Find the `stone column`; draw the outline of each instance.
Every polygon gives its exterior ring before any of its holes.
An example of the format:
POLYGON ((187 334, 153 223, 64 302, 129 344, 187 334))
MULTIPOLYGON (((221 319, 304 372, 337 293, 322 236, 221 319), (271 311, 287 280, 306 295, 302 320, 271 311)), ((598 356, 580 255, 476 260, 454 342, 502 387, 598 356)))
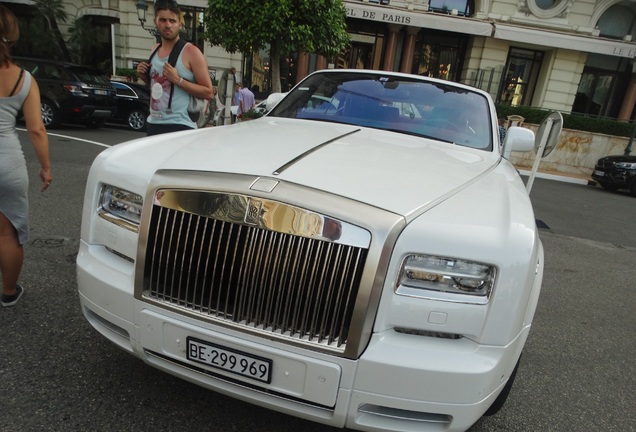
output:
POLYGON ((383 70, 393 71, 393 66, 395 59, 397 44, 398 33, 402 27, 402 26, 391 24, 389 27, 389 32, 385 46, 383 70))
POLYGON ((400 72, 407 73, 411 73, 417 34, 420 29, 415 27, 407 27, 407 34, 403 48, 402 52, 402 56, 400 68, 400 72))
POLYGON ((305 52, 299 52, 298 55, 297 67, 296 82, 299 82, 308 75, 309 59, 310 55, 305 52))
POLYGON ((324 56, 320 55, 317 55, 316 58, 316 64, 315 66, 316 70, 322 70, 327 68, 327 60, 324 56))
POLYGON ((632 75, 631 79, 629 84, 619 112, 618 119, 627 121, 630 120, 633 112, 636 101, 636 76, 632 75))

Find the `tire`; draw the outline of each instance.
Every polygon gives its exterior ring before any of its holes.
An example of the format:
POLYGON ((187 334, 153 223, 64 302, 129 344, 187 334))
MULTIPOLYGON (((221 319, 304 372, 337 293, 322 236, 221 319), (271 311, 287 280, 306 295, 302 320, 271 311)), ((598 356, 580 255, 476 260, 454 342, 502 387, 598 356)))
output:
POLYGON ((105 124, 106 120, 105 119, 102 119, 98 120, 93 120, 89 121, 86 123, 86 127, 90 129, 99 129, 105 124))
POLYGON ((60 117, 59 112, 55 105, 46 99, 41 99, 41 112, 44 125, 46 129, 55 128, 59 126, 60 122, 60 117))
POLYGON ((510 377, 501 392, 498 396, 493 403, 484 414, 484 416, 491 416, 497 414, 501 409, 505 403, 509 394, 515 379, 520 362, 520 357, 512 372, 510 377))
POLYGON ((632 183, 631 187, 630 188, 630 192, 631 196, 636 197, 636 178, 632 183))
POLYGON ((618 186, 614 184, 603 182, 599 182, 600 186, 604 189, 610 191, 616 191, 618 188, 618 186))
POLYGON ((127 123, 129 127, 133 130, 138 131, 142 131, 146 129, 146 124, 147 116, 142 110, 138 109, 134 109, 128 113, 127 118, 127 123))

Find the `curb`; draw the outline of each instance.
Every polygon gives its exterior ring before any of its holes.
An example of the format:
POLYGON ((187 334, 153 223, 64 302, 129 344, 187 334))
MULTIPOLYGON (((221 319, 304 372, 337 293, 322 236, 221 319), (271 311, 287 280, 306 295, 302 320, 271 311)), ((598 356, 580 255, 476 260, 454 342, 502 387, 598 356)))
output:
MULTIPOLYGON (((596 181, 588 179, 567 176, 557 175, 541 172, 537 172, 536 175, 537 178, 541 178, 565 182, 585 185, 592 186, 596 186, 596 181)), ((526 176, 530 176, 531 171, 527 170, 518 170, 521 175, 526 176)))

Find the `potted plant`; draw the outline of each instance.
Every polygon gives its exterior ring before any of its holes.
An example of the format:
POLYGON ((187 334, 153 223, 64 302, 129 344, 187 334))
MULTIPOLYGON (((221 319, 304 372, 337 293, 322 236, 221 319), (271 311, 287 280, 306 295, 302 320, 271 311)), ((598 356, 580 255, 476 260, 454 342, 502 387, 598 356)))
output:
POLYGON ((260 110, 251 109, 242 113, 241 118, 243 121, 256 119, 262 117, 264 114, 264 112, 260 110))

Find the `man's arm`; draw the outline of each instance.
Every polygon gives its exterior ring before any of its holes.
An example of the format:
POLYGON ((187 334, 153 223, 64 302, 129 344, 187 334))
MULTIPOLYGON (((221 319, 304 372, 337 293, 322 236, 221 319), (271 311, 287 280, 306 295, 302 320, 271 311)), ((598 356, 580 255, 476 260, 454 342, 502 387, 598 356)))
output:
POLYGON ((189 44, 184 47, 183 56, 184 65, 193 72, 195 81, 194 83, 179 79, 173 84, 178 85, 180 81, 180 87, 189 94, 198 98, 209 100, 213 98, 213 88, 207 64, 203 54, 194 44, 189 44))

